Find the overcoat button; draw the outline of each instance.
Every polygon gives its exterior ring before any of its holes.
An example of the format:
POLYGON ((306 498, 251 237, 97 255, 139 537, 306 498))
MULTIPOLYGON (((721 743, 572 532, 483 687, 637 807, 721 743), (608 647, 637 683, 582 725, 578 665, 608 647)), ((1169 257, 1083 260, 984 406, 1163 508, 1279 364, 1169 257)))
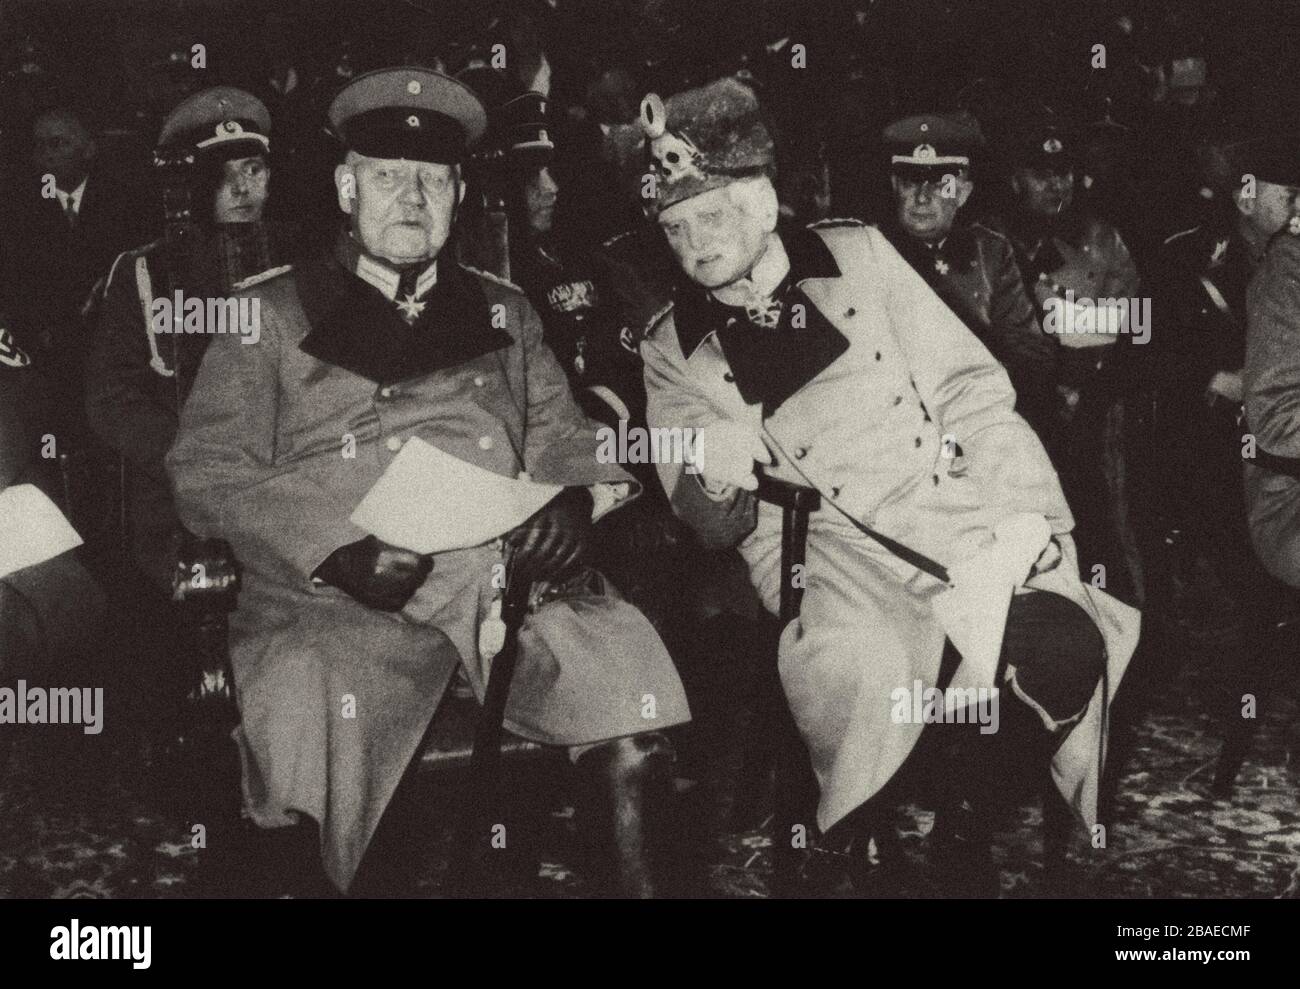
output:
POLYGON ((473 379, 475 386, 480 387, 484 386, 485 380, 482 375, 478 375, 473 379))
POLYGON ((808 452, 808 448, 800 446, 794 452, 795 459, 801 460, 805 458, 808 452))
POLYGON ((388 450, 395 453, 399 451, 402 446, 402 440, 398 437, 395 436, 388 438, 385 445, 388 450))
POLYGON ((386 399, 393 398, 394 390, 391 386, 386 386, 381 388, 379 394, 381 398, 386 399))
POLYGON ((882 358, 881 352, 877 351, 875 353, 875 360, 879 362, 882 358))
POLYGON ((482 436, 478 441, 478 445, 481 450, 487 451, 493 448, 494 442, 490 436, 482 436))
POLYGON ((916 437, 914 442, 915 448, 920 448, 922 445, 922 441, 921 437, 916 437))
POLYGON ((940 482, 940 477, 936 474, 932 476, 933 484, 937 486, 940 482))
POLYGON ((852 318, 856 313, 856 308, 850 307, 845 313, 845 318, 852 318))
POLYGON ((725 381, 729 383, 734 383, 735 377, 733 373, 729 372, 725 372, 723 376, 725 381))
POLYGON ((893 404, 896 406, 901 404, 903 400, 901 396, 896 396, 893 404))

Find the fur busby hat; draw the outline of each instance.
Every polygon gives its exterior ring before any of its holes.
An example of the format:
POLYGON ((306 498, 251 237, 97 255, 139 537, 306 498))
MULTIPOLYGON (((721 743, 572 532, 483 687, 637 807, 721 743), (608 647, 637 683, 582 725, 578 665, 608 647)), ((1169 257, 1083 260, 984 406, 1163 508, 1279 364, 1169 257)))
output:
POLYGON ((642 99, 639 124, 644 135, 648 159, 647 175, 655 177, 642 185, 646 212, 652 217, 677 203, 740 179, 773 173, 775 160, 774 143, 765 124, 754 92, 735 78, 724 78, 708 85, 679 93, 664 101, 653 92, 642 99))

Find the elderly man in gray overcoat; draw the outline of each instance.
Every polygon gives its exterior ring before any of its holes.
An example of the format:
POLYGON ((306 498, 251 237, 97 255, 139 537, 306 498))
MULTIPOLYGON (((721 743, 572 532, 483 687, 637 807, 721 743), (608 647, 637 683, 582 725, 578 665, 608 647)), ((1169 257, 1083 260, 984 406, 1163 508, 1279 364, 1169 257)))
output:
POLYGON ((503 546, 512 548, 511 566, 573 592, 534 606, 520 631, 520 662, 507 705, 506 728, 536 741, 565 747, 601 796, 610 872, 625 895, 652 895, 655 877, 645 856, 647 806, 665 801, 671 751, 662 730, 690 718, 680 680, 649 621, 599 583, 572 576, 593 520, 636 493, 621 466, 598 461, 596 426, 579 411, 525 296, 511 284, 456 264, 444 251, 463 192, 459 162, 486 127, 478 98, 455 80, 421 68, 396 68, 359 76, 334 99, 329 118, 348 151, 335 173, 340 206, 350 222, 328 256, 245 289, 261 303, 259 336, 214 336, 185 409, 168 463, 182 520, 198 535, 226 537, 245 568, 245 586, 232 621, 232 660, 238 691, 246 807, 262 827, 285 826, 304 814, 319 825, 325 870, 337 887, 348 890, 378 822, 411 761, 458 664, 480 698, 500 640, 503 546), (416 439, 501 477, 565 486, 563 492, 521 527, 486 542, 431 554, 386 543, 351 521, 354 510, 408 442, 416 439))

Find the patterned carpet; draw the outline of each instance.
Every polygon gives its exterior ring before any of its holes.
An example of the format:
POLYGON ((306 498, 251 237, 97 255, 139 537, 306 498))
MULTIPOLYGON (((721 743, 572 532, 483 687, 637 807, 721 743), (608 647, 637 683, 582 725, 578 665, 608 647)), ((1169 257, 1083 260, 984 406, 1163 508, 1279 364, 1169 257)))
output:
MULTIPOLYGON (((1099 897, 1300 897, 1300 803, 1295 759, 1300 722, 1295 680, 1263 706, 1260 725, 1231 800, 1214 800, 1209 791, 1219 744, 1208 705, 1218 690, 1221 648, 1230 632, 1220 629, 1188 636, 1187 655, 1172 676, 1151 676, 1127 752, 1121 750, 1114 818, 1105 848, 1095 849, 1081 832, 1072 846, 1069 894, 1099 897)), ((81 736, 28 733, 12 737, 0 792, 0 897, 179 897, 197 895, 192 800, 197 790, 150 765, 140 734, 117 737, 108 746, 87 744, 81 736)), ((741 832, 726 831, 737 751, 715 758, 696 780, 678 779, 680 802, 692 846, 681 860, 695 865, 694 895, 744 898, 768 895, 772 846, 760 822, 741 832)), ((492 891, 509 895, 559 897, 587 895, 571 798, 565 779, 537 770, 510 790, 530 816, 538 874, 512 878, 492 891)), ((994 849, 1005 897, 1046 896, 1039 808, 1025 805, 999 836, 994 849)), ((426 780, 420 782, 428 840, 410 851, 418 895, 436 896, 443 892, 451 845, 454 792, 426 780)), ((902 869, 898 895, 936 895, 927 870, 927 841, 934 814, 908 806, 897 817, 902 869)), ((249 873, 267 868, 265 859, 247 858, 249 873)), ((862 895, 843 885, 826 895, 862 895)), ((274 883, 259 888, 263 895, 275 895, 274 883)))

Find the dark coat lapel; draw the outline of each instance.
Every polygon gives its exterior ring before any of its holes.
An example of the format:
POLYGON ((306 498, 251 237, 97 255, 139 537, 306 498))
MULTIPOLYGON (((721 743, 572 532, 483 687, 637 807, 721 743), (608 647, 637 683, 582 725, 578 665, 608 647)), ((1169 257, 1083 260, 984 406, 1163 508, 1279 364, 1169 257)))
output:
POLYGON ((307 354, 382 384, 398 382, 457 365, 489 352, 513 345, 514 339, 509 333, 492 325, 487 299, 473 275, 452 262, 440 267, 438 282, 425 298, 426 308, 414 324, 408 325, 385 296, 331 257, 306 264, 299 271, 300 295, 311 330, 299 346, 307 354))

